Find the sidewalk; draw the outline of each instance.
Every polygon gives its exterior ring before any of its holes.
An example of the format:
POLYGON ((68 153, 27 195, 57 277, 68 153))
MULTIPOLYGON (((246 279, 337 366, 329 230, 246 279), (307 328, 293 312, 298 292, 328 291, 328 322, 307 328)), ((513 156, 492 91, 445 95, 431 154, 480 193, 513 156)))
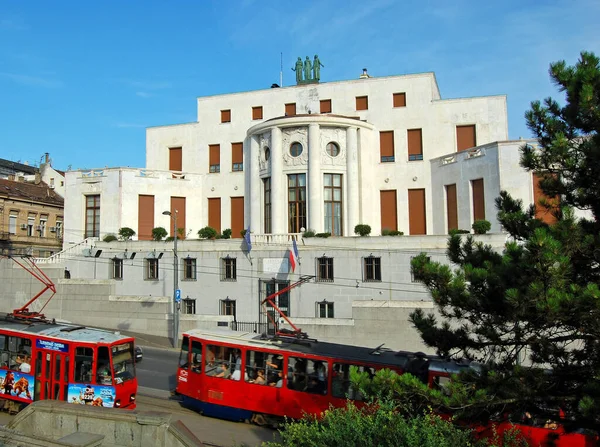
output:
POLYGON ((182 341, 178 340, 178 347, 174 349, 171 338, 167 337, 158 336, 138 333, 133 332, 114 329, 111 330, 120 332, 122 335, 134 337, 136 340, 136 345, 139 345, 143 347, 151 347, 158 348, 167 349, 175 351, 180 351, 180 342, 182 341))

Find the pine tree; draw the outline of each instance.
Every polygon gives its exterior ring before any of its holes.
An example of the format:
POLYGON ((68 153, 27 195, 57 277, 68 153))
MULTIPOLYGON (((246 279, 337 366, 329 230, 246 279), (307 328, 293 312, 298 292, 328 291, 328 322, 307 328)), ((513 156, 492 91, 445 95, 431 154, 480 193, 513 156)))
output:
POLYGON ((482 374, 469 378, 495 398, 492 404, 487 404, 487 413, 514 411, 533 411, 550 417, 560 406, 578 426, 600 427, 600 89, 600 61, 593 53, 583 52, 574 67, 562 61, 550 65, 550 77, 567 99, 563 108, 554 100, 534 101, 525 116, 529 127, 538 141, 538 147, 527 145, 521 148, 521 166, 541 177, 540 186, 547 197, 558 198, 524 208, 522 203, 503 191, 496 200, 499 220, 511 237, 503 252, 499 253, 469 236, 463 239, 457 234, 449 239, 447 254, 454 267, 428 261, 425 253, 413 260, 412 268, 416 278, 424 283, 431 292, 439 317, 416 310, 410 318, 427 345, 436 348, 440 355, 462 357, 482 362, 485 366, 482 374), (535 218, 536 207, 547 207, 557 218, 556 223, 549 225, 535 218), (574 210, 583 210, 589 217, 585 219, 576 218, 574 210))

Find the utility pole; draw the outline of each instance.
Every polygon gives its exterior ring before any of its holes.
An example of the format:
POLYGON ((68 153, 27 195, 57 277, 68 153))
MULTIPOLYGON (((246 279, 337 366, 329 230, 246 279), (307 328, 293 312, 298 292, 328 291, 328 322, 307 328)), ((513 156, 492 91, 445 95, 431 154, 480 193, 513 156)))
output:
POLYGON ((170 216, 174 223, 174 233, 173 270, 174 274, 173 289, 172 315, 173 335, 173 347, 178 347, 179 318, 180 302, 180 292, 178 288, 178 261, 177 244, 178 240, 177 223, 178 211, 174 209, 174 215, 169 211, 165 211, 161 214, 170 216))

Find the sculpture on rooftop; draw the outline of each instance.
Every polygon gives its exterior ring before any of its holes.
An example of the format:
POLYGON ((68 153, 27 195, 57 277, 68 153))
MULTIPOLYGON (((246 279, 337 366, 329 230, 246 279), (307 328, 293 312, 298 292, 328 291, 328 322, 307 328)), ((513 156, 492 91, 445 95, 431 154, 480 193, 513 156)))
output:
POLYGON ((299 56, 294 67, 290 69, 296 72, 296 81, 297 85, 316 83, 320 82, 320 68, 324 66, 319 59, 316 54, 312 63, 308 55, 304 61, 299 56))

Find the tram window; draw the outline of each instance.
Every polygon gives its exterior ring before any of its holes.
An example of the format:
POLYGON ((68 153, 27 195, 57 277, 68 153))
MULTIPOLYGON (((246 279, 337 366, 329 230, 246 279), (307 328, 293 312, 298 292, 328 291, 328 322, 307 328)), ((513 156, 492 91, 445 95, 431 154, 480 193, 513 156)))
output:
POLYGON ((366 372, 369 376, 373 377, 374 373, 373 368, 360 365, 354 365, 343 363, 334 363, 332 373, 332 396, 335 397, 363 401, 364 397, 360 391, 353 388, 350 379, 350 367, 356 367, 358 372, 366 372))
MULTIPOLYGON (((19 370, 24 369, 25 371, 30 370, 31 358, 31 340, 19 337, 8 337, 8 352, 2 352, 8 354, 10 358, 9 363, 9 367, 14 370, 19 370)), ((4 363, 4 358, 2 360, 4 363)))
POLYGON ((189 338, 185 335, 182 340, 182 342, 179 360, 179 367, 181 368, 188 369, 189 357, 189 338))
POLYGON ((97 367, 96 372, 96 383, 106 385, 112 385, 112 376, 110 366, 110 360, 108 347, 104 346, 100 346, 97 351, 98 355, 97 367))
POLYGON ((327 379, 328 374, 326 361, 308 359, 299 357, 290 357, 288 363, 288 388, 292 389, 296 391, 300 391, 318 394, 327 394, 327 379))
POLYGON ((199 373, 201 372, 202 362, 202 343, 196 340, 192 340, 192 354, 191 364, 192 362, 191 368, 192 372, 199 373))
POLYGON ((205 371, 207 375, 215 377, 226 378, 231 378, 232 373, 236 365, 236 349, 223 346, 213 345, 207 345, 206 360, 206 364, 205 371))
POLYGON ((114 371, 115 382, 119 384, 125 381, 131 380, 135 377, 135 373, 133 343, 128 342, 116 346, 112 346, 112 360, 114 371))
POLYGON ((274 356, 265 352, 257 351, 249 351, 246 352, 246 368, 244 376, 245 381, 259 385, 267 385, 268 383, 267 378, 272 368, 267 364, 272 363, 273 365, 274 356))
POLYGON ((433 380, 433 388, 437 390, 439 390, 446 394, 450 393, 449 392, 448 388, 450 385, 451 381, 450 377, 444 376, 435 376, 433 380))
POLYGON ((85 347, 76 347, 75 350, 74 378, 74 382, 91 382, 92 375, 92 371, 93 355, 94 355, 93 348, 85 347))

